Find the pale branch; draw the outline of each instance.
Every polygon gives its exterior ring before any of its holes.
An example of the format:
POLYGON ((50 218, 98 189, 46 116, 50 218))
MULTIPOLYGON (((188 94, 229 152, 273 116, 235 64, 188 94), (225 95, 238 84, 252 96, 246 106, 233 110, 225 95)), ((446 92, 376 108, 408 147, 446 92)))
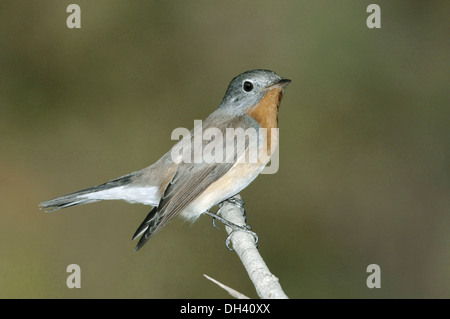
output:
MULTIPOLYGON (((250 233, 240 229, 234 229, 226 225, 226 230, 230 237, 231 246, 241 260, 254 286, 259 297, 265 299, 288 299, 277 279, 269 270, 261 256, 256 246, 254 236, 250 233)), ((243 205, 238 205, 232 202, 240 203, 244 203, 239 194, 238 194, 222 204, 217 214, 229 221, 240 226, 246 226, 243 205)))

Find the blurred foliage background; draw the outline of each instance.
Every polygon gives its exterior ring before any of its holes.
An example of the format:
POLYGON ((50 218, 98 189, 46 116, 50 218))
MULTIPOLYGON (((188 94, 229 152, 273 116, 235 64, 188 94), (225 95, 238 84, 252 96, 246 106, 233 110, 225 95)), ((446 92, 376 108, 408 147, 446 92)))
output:
POLYGON ((237 256, 224 248, 225 230, 215 231, 208 216, 191 225, 177 218, 136 254, 130 237, 151 208, 114 201, 79 206, 50 214, 37 210, 41 201, 95 185, 152 164, 174 144, 169 135, 175 127, 193 127, 193 119, 203 119, 218 106, 232 77, 252 68, 267 68, 293 80, 286 91, 280 110, 280 168, 277 174, 261 176, 241 194, 246 201, 248 221, 260 237, 260 252, 290 298, 450 298, 450 195, 449 68, 450 44, 448 40, 450 3, 445 1, 195 1, 42 0, 38 1, 0 1, 0 298, 228 298, 228 294, 201 276, 205 273, 251 297, 257 296, 237 256), (66 28, 66 7, 74 2, 81 6, 81 29, 66 28), (382 29, 367 29, 367 5, 376 2, 381 8, 382 29), (375 263, 381 267, 381 289, 366 288, 366 266, 375 263), (66 288, 66 267, 73 263, 81 266, 81 289, 66 288))

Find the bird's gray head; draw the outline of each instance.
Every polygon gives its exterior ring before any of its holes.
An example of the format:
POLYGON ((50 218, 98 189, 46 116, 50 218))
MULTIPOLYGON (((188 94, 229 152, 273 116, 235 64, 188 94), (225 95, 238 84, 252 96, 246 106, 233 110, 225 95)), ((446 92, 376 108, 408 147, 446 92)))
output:
POLYGON ((272 71, 268 70, 256 69, 258 70, 253 70, 242 73, 234 78, 229 85, 220 107, 220 108, 225 109, 225 108, 233 111, 242 112, 249 107, 257 104, 261 99, 270 89, 284 86, 291 82, 289 79, 282 79, 279 75, 272 71))

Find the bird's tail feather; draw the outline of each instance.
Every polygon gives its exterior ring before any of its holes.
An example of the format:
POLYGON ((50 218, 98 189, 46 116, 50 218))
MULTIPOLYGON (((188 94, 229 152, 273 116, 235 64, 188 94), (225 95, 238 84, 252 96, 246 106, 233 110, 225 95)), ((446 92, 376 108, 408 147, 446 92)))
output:
POLYGON ((105 196, 95 196, 95 194, 99 194, 107 190, 118 187, 122 187, 129 184, 133 176, 133 173, 118 178, 97 186, 92 187, 85 189, 43 202, 39 204, 40 208, 48 212, 56 211, 60 209, 78 205, 90 203, 105 199, 117 199, 115 198, 105 198, 105 196))

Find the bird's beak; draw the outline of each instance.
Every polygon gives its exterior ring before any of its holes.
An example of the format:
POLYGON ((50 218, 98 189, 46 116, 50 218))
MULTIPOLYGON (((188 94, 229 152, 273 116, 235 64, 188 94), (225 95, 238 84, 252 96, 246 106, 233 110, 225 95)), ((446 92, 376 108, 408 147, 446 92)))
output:
POLYGON ((292 81, 288 79, 282 79, 277 82, 276 83, 269 86, 262 90, 265 91, 271 90, 277 88, 282 88, 289 84, 292 81))

